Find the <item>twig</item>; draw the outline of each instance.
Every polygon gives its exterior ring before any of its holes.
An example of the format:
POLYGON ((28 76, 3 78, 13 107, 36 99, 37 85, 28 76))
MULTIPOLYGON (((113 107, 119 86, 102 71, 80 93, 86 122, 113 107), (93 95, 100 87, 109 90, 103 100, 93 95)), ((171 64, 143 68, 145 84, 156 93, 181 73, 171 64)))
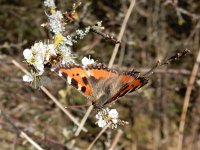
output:
MULTIPOLYGON (((157 69, 153 72, 156 73, 165 74, 169 73, 167 74, 177 74, 186 75, 188 75, 186 76, 191 75, 191 71, 184 69, 172 69, 166 68, 168 69, 157 69)), ((139 68, 138 71, 141 72, 146 72, 150 69, 148 68, 139 68)), ((196 75, 198 76, 199 77, 200 77, 200 73, 196 75)))
POLYGON ((2 116, 6 122, 8 122, 15 130, 18 135, 20 135, 20 137, 24 138, 33 146, 38 150, 45 150, 39 145, 30 137, 24 132, 19 129, 19 128, 15 126, 13 122, 8 118, 4 112, 0 111, 0 115, 2 115, 2 116))
MULTIPOLYGON (((78 136, 80 133, 88 117, 93 109, 93 105, 91 105, 87 110, 87 111, 84 116, 82 120, 81 121, 80 126, 79 124, 78 128, 75 133, 75 136, 78 136)), ((74 140, 72 140, 71 145, 73 147, 76 141, 74 140)))
POLYGON ((118 131, 109 149, 107 150, 114 150, 115 147, 119 141, 121 136, 123 133, 121 129, 118 129, 118 131))
POLYGON ((177 7, 177 10, 183 14, 187 15, 197 20, 199 20, 200 19, 200 15, 192 13, 180 7, 177 7))
POLYGON ((97 34, 101 36, 106 40, 108 40, 112 42, 114 44, 120 44, 120 41, 117 40, 112 36, 108 34, 102 32, 94 29, 92 27, 91 29, 92 31, 97 34))
POLYGON ((80 125, 78 127, 77 131, 75 132, 75 136, 78 136, 80 133, 88 117, 93 109, 93 105, 91 105, 88 109, 85 115, 81 121, 80 125))
POLYGON ((189 104, 191 92, 193 87, 193 85, 195 81, 199 67, 200 59, 200 50, 199 50, 197 58, 195 64, 194 64, 192 72, 190 77, 189 84, 187 88, 184 100, 183 109, 182 107, 182 112, 180 120, 179 129, 178 144, 177 150, 182 150, 183 142, 183 135, 184 129, 186 118, 186 116, 189 104))
MULTIPOLYGON (((49 137, 40 136, 40 137, 33 134, 35 133, 31 133, 26 131, 26 134, 36 141, 38 144, 43 145, 46 149, 67 150, 67 147, 63 144, 59 143, 59 142, 52 139, 47 138, 49 137)), ((30 125, 25 123, 19 122, 19 121, 14 119, 9 116, 9 120, 14 123, 17 127, 18 128, 22 130, 24 130, 28 126, 30 125)), ((13 132, 17 131, 9 128, 11 127, 8 127, 7 122, 6 122, 2 119, 0 119, 0 126, 2 126, 1 131, 2 129, 6 131, 14 133, 12 132, 15 131, 13 132)), ((12 139, 5 139, 5 136, 3 140, 3 138, 0 138, 0 141, 5 140, 9 143, 12 143, 12 139)), ((17 140, 15 144, 18 143, 17 140)), ((18 133, 19 135, 19 132, 18 133)))
MULTIPOLYGON (((67 111, 59 102, 44 86, 42 86, 40 87, 43 92, 58 106, 72 121, 78 126, 81 124, 76 120, 74 116, 67 111)), ((12 60, 12 63, 17 67, 20 69, 26 74, 30 75, 30 73, 22 66, 16 61, 14 60, 12 60)), ((83 131, 86 132, 87 132, 87 129, 83 127, 83 131)))
POLYGON ((122 42, 120 50, 120 54, 118 62, 118 66, 121 67, 122 64, 124 59, 125 51, 125 46, 126 46, 125 42, 122 42))
POLYGON ((89 146, 87 149, 88 150, 90 150, 93 146, 95 143, 99 138, 106 130, 111 124, 111 122, 109 122, 101 131, 93 141, 89 146))
POLYGON ((190 34, 186 40, 185 39, 184 45, 188 45, 189 42, 196 33, 197 35, 197 32, 199 32, 200 25, 200 21, 199 19, 194 28, 190 33, 190 34))
MULTIPOLYGON (((43 86, 40 87, 45 94, 60 108, 74 123, 78 126, 82 125, 76 120, 74 116, 72 116, 72 114, 64 108, 52 94, 43 86)), ((83 127, 80 129, 83 129, 84 132, 87 132, 87 129, 83 127)))
POLYGON ((193 18, 194 19, 199 20, 200 19, 200 15, 198 14, 192 13, 182 8, 177 6, 178 5, 178 1, 175 1, 169 0, 165 2, 164 5, 170 4, 177 10, 175 11, 181 15, 181 13, 189 16, 193 18))
MULTIPOLYGON (((127 25, 127 23, 130 17, 132 11, 135 4, 135 0, 132 0, 127 12, 123 21, 120 32, 118 36, 117 41, 121 41, 127 25)), ((108 67, 111 67, 113 64, 115 59, 120 45, 118 44, 115 45, 111 58, 110 57, 110 61, 108 67)))
POLYGON ((44 150, 44 149, 40 147, 37 143, 30 138, 25 132, 21 131, 20 134, 21 137, 24 138, 38 150, 44 150))
POLYGON ((152 75, 154 70, 158 68, 159 67, 164 66, 162 65, 167 65, 181 58, 187 54, 190 53, 190 50, 187 49, 183 51, 175 54, 175 55, 171 57, 166 60, 161 61, 157 61, 149 71, 144 74, 144 76, 148 77, 152 75))
POLYGON ((19 49, 24 45, 26 44, 26 41, 21 42, 23 43, 18 43, 14 44, 16 43, 11 43, 5 42, 5 43, 0 45, 0 49, 6 48, 7 49, 14 48, 18 48, 19 49))

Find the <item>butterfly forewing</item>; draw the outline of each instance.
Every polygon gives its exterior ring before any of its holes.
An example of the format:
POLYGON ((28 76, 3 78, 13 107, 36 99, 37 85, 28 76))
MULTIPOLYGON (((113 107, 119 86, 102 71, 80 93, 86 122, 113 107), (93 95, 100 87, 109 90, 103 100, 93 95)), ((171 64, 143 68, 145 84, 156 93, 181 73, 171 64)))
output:
POLYGON ((116 71, 112 70, 113 69, 108 69, 107 67, 102 64, 97 64, 93 65, 88 65, 86 69, 88 70, 87 73, 88 71, 88 76, 92 77, 90 78, 95 78, 97 80, 104 78, 114 77, 116 75, 116 71))
POLYGON ((82 93, 88 95, 86 96, 90 96, 91 94, 91 88, 88 80, 88 76, 86 70, 81 67, 83 66, 73 65, 62 65, 58 67, 57 67, 55 71, 57 71, 59 75, 63 77, 67 82, 69 84, 76 88, 78 90, 82 92, 82 93))

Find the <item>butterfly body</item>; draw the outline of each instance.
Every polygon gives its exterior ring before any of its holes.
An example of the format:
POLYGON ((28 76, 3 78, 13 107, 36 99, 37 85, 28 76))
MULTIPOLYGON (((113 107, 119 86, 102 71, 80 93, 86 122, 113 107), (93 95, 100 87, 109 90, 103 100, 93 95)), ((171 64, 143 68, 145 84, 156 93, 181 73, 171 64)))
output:
POLYGON ((149 80, 144 77, 140 76, 139 72, 134 71, 134 70, 126 72, 120 73, 119 72, 112 69, 107 68, 105 65, 101 64, 93 64, 85 66, 82 66, 74 64, 68 64, 64 65, 61 65, 57 66, 54 70, 67 81, 67 83, 73 86, 74 87, 89 99, 91 100, 94 107, 99 109, 123 96, 136 90, 136 89, 141 87, 145 85, 148 81, 149 80))

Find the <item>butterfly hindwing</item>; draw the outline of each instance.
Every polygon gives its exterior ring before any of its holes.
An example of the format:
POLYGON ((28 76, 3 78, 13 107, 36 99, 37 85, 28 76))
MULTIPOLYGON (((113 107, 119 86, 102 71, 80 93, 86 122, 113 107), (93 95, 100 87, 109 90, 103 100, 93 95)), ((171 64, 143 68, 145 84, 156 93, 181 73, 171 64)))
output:
POLYGON ((148 79, 147 79, 144 77, 140 76, 139 72, 137 72, 133 70, 134 71, 123 72, 125 73, 121 74, 120 79, 120 81, 125 83, 127 84, 128 82, 128 86, 124 89, 121 92, 120 97, 126 94, 126 93, 130 93, 136 90, 137 89, 141 88, 143 86, 148 83, 148 79), (125 92, 122 92, 123 91, 125 92))
POLYGON ((112 84, 113 83, 109 81, 112 81, 112 78, 115 78, 117 76, 117 72, 114 70, 108 68, 102 64, 90 64, 92 65, 88 65, 86 68, 87 73, 89 82, 91 86, 92 94, 93 92, 94 98, 99 92, 104 91, 104 93, 107 87, 108 83, 109 82, 111 86, 112 84))
POLYGON ((117 80, 119 75, 117 71, 108 68, 102 64, 94 64, 92 65, 88 65, 87 67, 88 77, 91 84, 93 96, 94 98, 92 101, 94 106, 97 108, 101 108, 107 100, 108 99, 113 95, 112 92, 118 89, 118 85, 117 87, 118 80, 117 80))
POLYGON ((126 72, 122 73, 119 77, 119 81, 121 82, 123 86, 109 99, 108 99, 104 105, 105 105, 114 101, 118 99, 118 98, 130 93, 136 90, 137 89, 138 89, 145 85, 148 81, 145 77, 141 77, 139 76, 139 72, 131 71, 126 72))

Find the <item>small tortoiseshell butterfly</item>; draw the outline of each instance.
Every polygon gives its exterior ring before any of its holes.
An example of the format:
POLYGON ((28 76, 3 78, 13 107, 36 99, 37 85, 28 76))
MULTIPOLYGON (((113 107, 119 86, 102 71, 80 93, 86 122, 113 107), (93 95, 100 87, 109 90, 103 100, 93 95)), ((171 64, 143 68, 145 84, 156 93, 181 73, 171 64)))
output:
POLYGON ((70 64, 60 65, 53 69, 55 71, 66 80, 68 84, 72 85, 74 87, 92 101, 93 107, 99 109, 103 107, 107 104, 112 102, 118 99, 118 98, 130 93, 140 88, 145 85, 148 81, 144 76, 140 76, 139 72, 135 71, 134 70, 121 73, 118 72, 112 69, 107 68, 106 66, 102 64, 98 64, 94 63, 86 66, 82 66, 74 64, 70 64))

